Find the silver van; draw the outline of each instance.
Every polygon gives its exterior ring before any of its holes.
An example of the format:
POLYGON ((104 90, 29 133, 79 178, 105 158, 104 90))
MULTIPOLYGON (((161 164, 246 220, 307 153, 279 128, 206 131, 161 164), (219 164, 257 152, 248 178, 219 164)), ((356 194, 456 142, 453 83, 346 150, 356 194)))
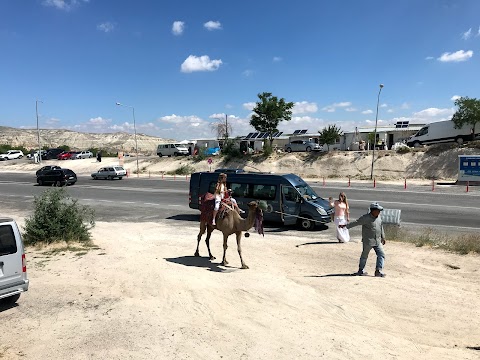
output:
POLYGON ((19 298, 21 293, 28 290, 29 282, 27 275, 25 254, 21 235, 18 227, 15 221, 11 218, 0 217, 0 301, 5 304, 14 304, 19 298))
POLYGON ((189 155, 189 150, 184 146, 177 144, 170 143, 168 144, 159 144, 157 147, 157 154, 159 157, 168 156, 189 155))

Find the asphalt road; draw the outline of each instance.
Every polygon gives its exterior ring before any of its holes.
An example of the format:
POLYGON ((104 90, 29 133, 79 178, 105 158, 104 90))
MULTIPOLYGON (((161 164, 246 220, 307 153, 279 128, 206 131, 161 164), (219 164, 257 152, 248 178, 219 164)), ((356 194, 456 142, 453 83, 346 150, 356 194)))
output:
MULTIPOLYGON (((374 201, 380 202, 385 208, 402 209, 402 226, 413 229, 432 228, 442 231, 453 232, 475 232, 480 231, 480 190, 477 186, 467 193, 463 187, 437 185, 433 192, 431 187, 411 186, 406 190, 402 186, 380 185, 375 188, 367 185, 357 185, 350 187, 346 184, 329 182, 326 186, 317 182, 309 183, 320 196, 326 198, 330 196, 337 198, 339 191, 345 191, 349 200, 352 218, 357 218, 366 212, 370 203, 374 201)), ((93 180, 86 176, 79 176, 79 181, 66 189, 72 197, 79 199, 80 203, 92 206, 96 211, 98 221, 132 221, 136 222, 159 221, 166 221, 179 226, 184 221, 198 221, 198 211, 188 207, 188 190, 189 182, 183 177, 172 180, 148 179, 131 177, 120 180, 93 180)), ((34 175, 22 173, 0 173, 0 206, 4 213, 8 209, 20 211, 32 211, 34 198, 48 188, 36 185, 34 175)))

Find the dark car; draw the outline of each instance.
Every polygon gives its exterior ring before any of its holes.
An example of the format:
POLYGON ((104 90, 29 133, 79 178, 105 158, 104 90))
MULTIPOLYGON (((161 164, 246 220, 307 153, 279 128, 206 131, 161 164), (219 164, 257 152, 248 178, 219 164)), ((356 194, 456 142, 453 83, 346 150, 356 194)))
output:
POLYGON ((215 171, 213 172, 220 173, 241 173, 245 172, 244 169, 226 168, 221 168, 219 169, 215 169, 215 171))
POLYGON ((71 185, 75 184, 77 180, 77 176, 72 170, 68 169, 62 169, 58 169, 48 170, 41 173, 37 176, 37 182, 40 186, 44 185, 48 185, 52 184, 59 187, 66 185, 71 185))
POLYGON ((35 172, 37 177, 42 173, 46 171, 58 169, 62 169, 61 168, 60 166, 52 165, 48 165, 44 166, 35 172))
POLYGON ((51 148, 53 149, 48 149, 45 155, 42 155, 42 160, 58 159, 57 158, 57 156, 65 151, 64 149, 58 148, 51 148))

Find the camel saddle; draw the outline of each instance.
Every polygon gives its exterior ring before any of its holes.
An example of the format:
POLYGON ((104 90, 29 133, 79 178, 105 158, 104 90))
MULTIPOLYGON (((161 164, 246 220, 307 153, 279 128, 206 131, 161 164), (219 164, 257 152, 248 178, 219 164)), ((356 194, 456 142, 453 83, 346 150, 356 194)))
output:
MULTIPOLYGON (((200 221, 205 223, 212 223, 213 219, 213 213, 215 205, 215 195, 211 193, 207 192, 201 198, 201 203, 199 207, 201 212, 200 217, 200 221)), ((233 205, 229 198, 223 198, 219 210, 217 214, 217 218, 224 218, 229 212, 233 210, 233 205)))

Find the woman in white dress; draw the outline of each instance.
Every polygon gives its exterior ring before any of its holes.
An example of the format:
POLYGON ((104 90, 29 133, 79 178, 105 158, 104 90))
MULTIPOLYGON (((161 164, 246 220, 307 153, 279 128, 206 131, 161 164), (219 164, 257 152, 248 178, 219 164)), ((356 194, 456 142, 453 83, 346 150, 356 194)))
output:
POLYGON ((336 234, 338 241, 342 243, 347 242, 350 240, 348 229, 344 228, 339 228, 339 225, 344 225, 348 223, 350 219, 349 216, 349 207, 347 198, 344 192, 339 193, 339 199, 334 201, 335 215, 334 220, 336 227, 336 234))

